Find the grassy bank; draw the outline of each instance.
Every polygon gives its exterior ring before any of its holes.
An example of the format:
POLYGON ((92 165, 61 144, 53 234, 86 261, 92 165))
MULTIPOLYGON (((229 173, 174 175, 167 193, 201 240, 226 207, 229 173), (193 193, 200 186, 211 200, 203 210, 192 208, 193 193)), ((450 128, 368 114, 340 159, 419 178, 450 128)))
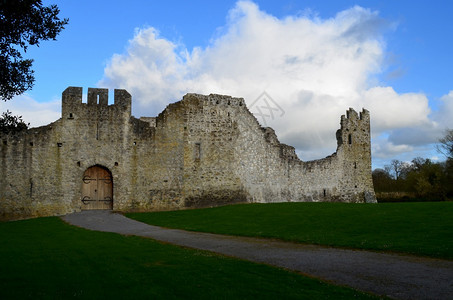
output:
POLYGON ((431 203, 402 203, 368 204, 318 203, 295 203, 251 204, 237 205, 206 209, 166 212, 126 214, 129 217, 151 224, 167 227, 224 234, 273 238, 299 242, 343 247, 402 252, 449 259, 453 259, 453 202, 433 202, 431 203))
POLYGON ((360 298, 365 299, 370 297, 356 291, 331 285, 287 271, 216 255, 203 251, 196 251, 159 243, 149 239, 90 231, 68 225, 58 218, 54 217, 11 222, 0 223, 0 299, 64 299, 68 298, 99 299, 271 299, 279 298, 298 299, 341 299, 360 298))

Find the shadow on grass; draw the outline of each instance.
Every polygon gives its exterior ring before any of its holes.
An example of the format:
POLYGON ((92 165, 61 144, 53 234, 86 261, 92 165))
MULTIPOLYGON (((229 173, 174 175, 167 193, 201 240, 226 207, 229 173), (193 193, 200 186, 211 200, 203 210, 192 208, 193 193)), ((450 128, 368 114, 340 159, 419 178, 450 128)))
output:
POLYGON ((350 289, 335 286, 288 271, 212 254, 204 251, 191 250, 156 242, 152 240, 138 237, 127 237, 116 234, 91 231, 70 226, 57 217, 50 217, 20 221, 0 223, 0 299, 51 298, 173 299, 177 298, 210 299, 271 299, 276 298, 299 299, 316 299, 333 298, 338 299, 371 298, 367 295, 350 289))

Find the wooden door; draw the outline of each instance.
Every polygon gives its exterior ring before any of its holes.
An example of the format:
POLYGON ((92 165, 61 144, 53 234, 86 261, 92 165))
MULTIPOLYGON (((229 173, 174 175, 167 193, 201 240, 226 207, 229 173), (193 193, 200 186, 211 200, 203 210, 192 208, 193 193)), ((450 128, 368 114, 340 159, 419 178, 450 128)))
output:
POLYGON ((87 169, 84 174, 82 181, 82 210, 107 209, 113 209, 113 187, 112 176, 110 172, 106 169, 102 167, 98 166, 94 166, 87 169))

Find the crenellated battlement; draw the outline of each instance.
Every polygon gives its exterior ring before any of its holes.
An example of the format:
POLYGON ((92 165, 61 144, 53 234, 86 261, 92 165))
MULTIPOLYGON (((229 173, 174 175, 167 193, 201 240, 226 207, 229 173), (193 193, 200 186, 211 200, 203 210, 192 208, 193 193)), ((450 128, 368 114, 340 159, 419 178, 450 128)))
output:
POLYGON ((63 91, 62 96, 62 106, 63 110, 66 106, 81 104, 82 104, 82 87, 68 87, 63 91))
POLYGON ((108 89, 102 88, 88 88, 87 99, 87 104, 90 105, 95 105, 108 106, 108 89))
POLYGON ((348 120, 346 119, 353 121, 358 120, 362 120, 369 121, 369 111, 363 108, 359 115, 353 108, 348 108, 350 109, 346 111, 346 115, 342 115, 341 117, 341 121, 348 120))
POLYGON ((367 123, 369 127, 370 116, 369 111, 363 108, 359 115, 353 108, 348 108, 350 109, 346 111, 346 114, 341 116, 341 121, 340 123, 342 128, 353 127, 367 125, 367 123))
POLYGON ((337 141, 338 147, 344 144, 355 145, 364 143, 369 145, 370 119, 370 115, 368 110, 364 109, 363 108, 359 115, 354 109, 350 108, 346 112, 346 114, 341 116, 341 120, 340 122, 341 128, 337 132, 337 141))
MULTIPOLYGON (((88 88, 87 97, 87 103, 82 103, 82 99, 83 91, 82 87, 68 87, 62 94, 62 116, 68 116, 70 119, 72 116, 72 112, 83 105, 87 105, 89 107, 109 107, 108 102, 108 94, 109 90, 105 88, 88 88)), ((114 89, 114 104, 110 106, 120 107, 127 110, 131 111, 131 96, 126 90, 122 89, 114 89)))

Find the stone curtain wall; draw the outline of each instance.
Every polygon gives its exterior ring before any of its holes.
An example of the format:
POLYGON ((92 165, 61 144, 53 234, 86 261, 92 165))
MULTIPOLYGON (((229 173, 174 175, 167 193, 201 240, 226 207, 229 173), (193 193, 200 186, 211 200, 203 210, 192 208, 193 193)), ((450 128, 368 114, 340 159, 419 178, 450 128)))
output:
POLYGON ((185 122, 184 127, 184 143, 185 147, 184 160, 184 184, 185 206, 190 207, 213 206, 241 202, 246 202, 249 198, 241 182, 241 178, 235 173, 235 162, 236 156, 235 145, 239 135, 239 129, 237 125, 236 118, 245 107, 244 100, 228 96, 214 95, 207 96, 194 94, 187 94, 179 104, 184 107, 185 122))
MULTIPOLYGON (((293 147, 280 143, 273 129, 261 127, 256 119, 245 106, 243 99, 216 95, 205 96, 192 94, 191 98, 203 99, 204 118, 196 126, 205 138, 201 138, 202 152, 214 153, 212 160, 207 156, 198 163, 208 168, 217 161, 216 167, 224 171, 214 173, 225 175, 219 182, 217 186, 230 187, 232 194, 236 193, 247 198, 248 202, 320 201, 365 202, 365 194, 369 202, 375 202, 374 192, 371 177, 371 157, 369 112, 365 110, 359 116, 352 108, 341 119, 341 128, 338 132, 339 138, 337 152, 326 158, 308 162, 301 161, 297 156, 293 147), (215 146, 212 151, 209 145, 215 146)), ((196 135, 192 134, 192 143, 196 143, 196 135)))
POLYGON ((303 162, 297 158, 293 147, 280 143, 272 128, 261 128, 255 117, 248 111, 242 98, 233 98, 229 96, 187 94, 179 104, 185 106, 185 135, 184 184, 185 206, 210 206, 236 202, 256 202, 311 201, 376 202, 371 177, 371 157, 369 112, 365 110, 358 115, 352 108, 341 119, 341 128, 337 132, 338 148, 334 154, 326 158, 308 162, 303 162))
POLYGON ((82 87, 69 87, 62 93, 62 118, 46 126, 30 129, 19 133, 0 136, 0 219, 7 219, 64 214, 84 209, 81 192, 83 173, 91 166, 101 166, 109 170, 113 178, 113 210, 140 211, 163 210, 213 206, 243 202, 324 201, 365 202, 376 202, 371 177, 370 122, 368 111, 364 110, 359 114, 350 108, 341 119, 340 128, 337 133, 338 147, 333 155, 316 161, 304 162, 298 159, 293 147, 281 144, 272 128, 263 128, 247 108, 243 99, 228 96, 187 94, 181 101, 168 105, 166 109, 156 117, 143 117, 138 119, 131 116, 131 96, 124 90, 114 90, 114 105, 108 105, 108 89, 88 89, 87 103, 82 103, 82 87))

